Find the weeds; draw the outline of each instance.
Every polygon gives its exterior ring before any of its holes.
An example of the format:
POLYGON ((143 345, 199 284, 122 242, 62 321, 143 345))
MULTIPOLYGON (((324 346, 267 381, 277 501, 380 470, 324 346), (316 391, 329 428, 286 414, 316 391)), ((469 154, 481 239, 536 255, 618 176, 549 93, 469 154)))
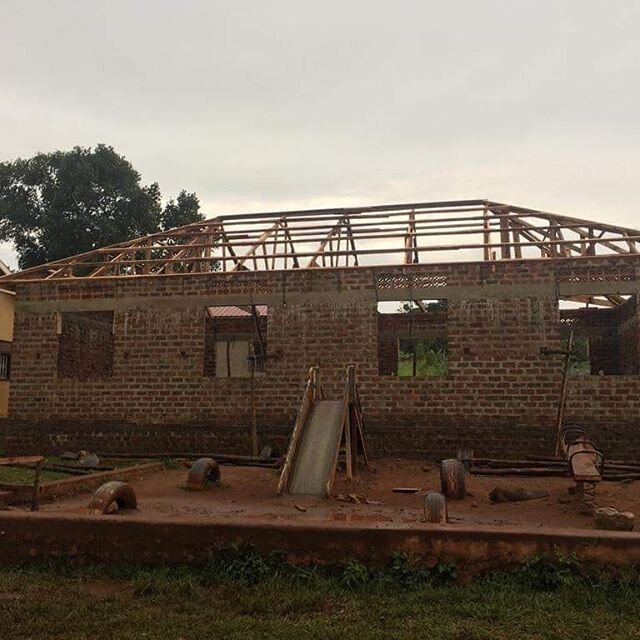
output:
POLYGON ((371 567, 355 561, 332 567, 291 564, 284 554, 261 555, 253 546, 217 548, 202 567, 78 566, 67 562, 0 568, 0 593, 12 595, 0 599, 0 628, 11 628, 12 639, 44 637, 69 640, 111 638, 119 639, 196 637, 263 638, 332 638, 349 633, 365 640, 391 637, 460 639, 555 638, 565 640, 590 637, 635 638, 640 636, 636 613, 640 606, 640 584, 635 570, 616 576, 603 574, 580 564, 575 557, 536 557, 520 567, 491 572, 462 587, 457 581, 457 568, 446 563, 429 568, 398 552, 382 567, 371 567), (95 600, 101 587, 109 592, 96 607, 95 600))

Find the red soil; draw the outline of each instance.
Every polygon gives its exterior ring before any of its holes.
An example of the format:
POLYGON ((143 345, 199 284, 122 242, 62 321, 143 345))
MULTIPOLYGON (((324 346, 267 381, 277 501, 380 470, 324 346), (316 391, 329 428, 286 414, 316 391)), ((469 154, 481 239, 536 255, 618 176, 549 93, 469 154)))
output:
MULTIPOLYGON (((333 490, 334 497, 328 499, 305 496, 275 496, 279 472, 270 469, 222 466, 222 486, 199 492, 183 490, 187 469, 170 470, 131 481, 137 493, 139 509, 116 517, 153 519, 169 517, 179 519, 227 517, 264 521, 293 520, 301 522, 378 522, 383 526, 404 525, 420 525, 423 515, 423 500, 426 492, 439 490, 439 475, 437 466, 412 461, 387 459, 372 462, 369 469, 362 472, 349 484, 339 472, 333 490), (383 504, 352 504, 336 500, 337 494, 358 494, 383 504), (418 487, 420 492, 407 494, 394 493, 393 487, 418 487)), ((527 478, 467 476, 468 497, 461 501, 449 501, 448 507, 451 524, 502 526, 526 526, 530 528, 593 528, 592 516, 580 515, 575 499, 567 492, 574 484, 569 478, 527 478), (550 497, 522 502, 492 505, 487 494, 497 486, 512 488, 541 489, 548 491, 550 497)), ((612 506, 640 514, 640 483, 621 483, 603 482, 597 487, 596 506, 612 506)), ((42 512, 85 514, 90 495, 82 494, 57 502, 42 505, 42 512)))

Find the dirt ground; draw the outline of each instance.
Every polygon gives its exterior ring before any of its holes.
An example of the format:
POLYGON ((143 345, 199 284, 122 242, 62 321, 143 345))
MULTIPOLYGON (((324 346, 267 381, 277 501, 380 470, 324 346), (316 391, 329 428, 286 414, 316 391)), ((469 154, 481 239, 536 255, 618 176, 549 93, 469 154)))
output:
MULTIPOLYGON (((328 499, 305 496, 275 496, 279 473, 275 470, 247 467, 222 466, 222 486, 198 492, 183 489, 188 469, 168 470, 131 481, 138 497, 139 510, 113 517, 153 519, 160 518, 200 518, 223 517, 259 521, 290 520, 313 523, 378 523, 382 526, 420 526, 423 519, 423 500, 426 492, 439 490, 439 467, 414 461, 388 459, 374 461, 350 483, 338 472, 332 497, 328 499), (382 504, 354 504, 337 500, 338 494, 356 494, 382 504), (415 493, 393 493, 393 487, 414 487, 420 490, 415 493)), ((448 502, 451 525, 524 526, 531 528, 593 528, 592 517, 580 514, 575 498, 567 491, 575 484, 568 478, 516 478, 467 475, 467 499, 448 502), (491 504, 488 495, 497 486, 502 487, 547 490, 549 497, 515 503, 491 504)), ((640 513, 640 482, 626 483, 603 482, 597 487, 596 506, 612 506, 618 509, 640 513)), ((90 498, 87 493, 41 505, 44 512, 84 514, 90 498)))

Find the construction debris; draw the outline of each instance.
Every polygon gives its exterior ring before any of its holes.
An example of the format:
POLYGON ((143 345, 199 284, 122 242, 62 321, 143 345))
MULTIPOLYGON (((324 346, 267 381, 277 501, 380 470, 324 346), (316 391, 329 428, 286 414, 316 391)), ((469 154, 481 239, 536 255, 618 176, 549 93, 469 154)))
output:
POLYGON ((95 467, 99 465, 100 461, 98 457, 95 453, 91 453, 86 451, 80 451, 78 455, 78 464, 84 467, 95 467))
POLYGON ((421 488, 413 487, 396 487, 391 489, 395 493, 407 493, 411 494, 416 493, 421 490, 419 489, 421 488))
POLYGON ((364 495, 360 494, 338 494, 335 499, 342 502, 348 502, 354 504, 359 504, 380 505, 384 504, 382 501, 371 500, 364 495))
POLYGON ((620 531, 633 531, 635 522, 635 515, 631 512, 621 512, 612 507, 595 508, 594 515, 595 526, 602 529, 620 531))
POLYGON ((279 458, 264 459, 259 456, 207 453, 193 453, 169 452, 148 454, 132 453, 125 454, 119 453, 103 453, 102 454, 103 459, 159 459, 163 460, 180 459, 188 459, 211 458, 221 465, 252 466, 276 469, 280 467, 283 459, 279 458))
POLYGON ((521 488, 513 489, 497 487, 490 492, 489 498, 492 503, 496 503, 515 502, 541 498, 550 496, 548 491, 536 490, 528 491, 521 488))

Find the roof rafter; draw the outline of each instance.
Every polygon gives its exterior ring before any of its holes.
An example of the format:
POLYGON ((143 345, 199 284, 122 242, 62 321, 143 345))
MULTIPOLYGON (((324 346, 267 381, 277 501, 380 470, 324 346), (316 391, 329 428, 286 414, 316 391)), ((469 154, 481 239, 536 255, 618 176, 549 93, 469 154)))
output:
POLYGON ((9 286, 21 281, 49 281, 177 275, 223 271, 269 270, 440 262, 458 260, 497 260, 554 259, 608 255, 639 255, 640 230, 484 200, 466 200, 266 213, 224 215, 58 260, 0 278, 0 282, 9 286))

